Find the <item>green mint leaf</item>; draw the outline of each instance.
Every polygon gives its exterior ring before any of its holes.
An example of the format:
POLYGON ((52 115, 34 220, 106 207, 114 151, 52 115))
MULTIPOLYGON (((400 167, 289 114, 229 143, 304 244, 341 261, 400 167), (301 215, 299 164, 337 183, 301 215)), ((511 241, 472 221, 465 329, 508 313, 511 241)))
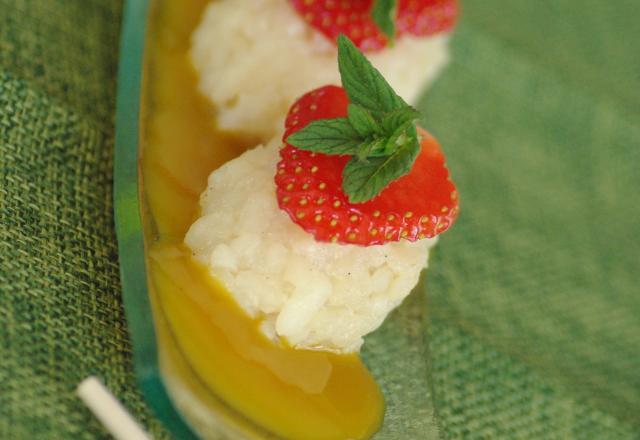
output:
POLYGON ((371 64, 356 46, 342 33, 337 39, 338 51, 338 63, 343 87, 348 96, 351 103, 356 104, 366 109, 375 117, 407 106, 405 102, 399 97, 380 73, 371 64))
POLYGON ((389 41, 389 45, 393 45, 396 34, 395 21, 397 10, 397 0, 375 0, 371 13, 372 18, 383 34, 385 34, 389 41))
MULTIPOLYGON (((393 154, 396 150, 402 148, 407 142, 411 142, 414 136, 409 131, 410 128, 413 128, 415 132, 415 127, 414 122, 410 120, 397 127, 393 133, 388 137, 387 136, 386 141, 384 147, 380 152, 380 154, 385 156, 393 154)), ((415 136, 417 137, 417 132, 415 136)))
POLYGON ((359 146, 356 154, 357 158, 361 161, 367 162, 367 157, 375 157, 383 155, 379 152, 383 151, 387 141, 387 138, 381 138, 379 137, 368 140, 364 142, 359 146))
POLYGON ((347 118, 336 118, 334 119, 322 119, 311 122, 303 128, 287 137, 286 142, 302 150, 317 152, 333 155, 349 155, 356 154, 359 146, 364 140, 352 126, 347 118))
POLYGON ((363 138, 380 132, 380 125, 367 110, 362 107, 355 104, 348 104, 348 119, 352 126, 363 138))
POLYGON ((369 158, 365 163, 356 157, 352 157, 346 165, 343 171, 343 190, 348 197, 351 203, 359 203, 367 201, 374 197, 383 189, 386 184, 384 177, 378 170, 384 167, 384 163, 388 159, 384 157, 369 158))
POLYGON ((343 171, 343 189, 351 203, 360 203, 368 201, 378 195, 389 183, 406 174, 410 171, 420 150, 418 139, 415 127, 411 125, 402 132, 405 136, 404 140, 399 133, 396 137, 396 142, 403 140, 389 156, 369 158, 366 163, 354 157, 348 162, 343 171))
POLYGON ((420 112, 409 106, 384 114, 381 119, 380 124, 385 133, 393 133, 399 127, 403 125, 407 122, 414 122, 420 118, 421 116, 420 112))

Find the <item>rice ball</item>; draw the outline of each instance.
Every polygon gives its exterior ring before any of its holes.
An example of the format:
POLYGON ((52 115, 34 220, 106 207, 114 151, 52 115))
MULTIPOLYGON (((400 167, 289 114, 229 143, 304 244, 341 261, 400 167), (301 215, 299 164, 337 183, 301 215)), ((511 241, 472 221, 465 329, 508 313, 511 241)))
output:
MULTIPOLYGON (((263 141, 269 140, 280 130, 289 107, 302 94, 321 85, 340 84, 336 46, 319 32, 307 25, 286 0, 217 0, 210 3, 205 11, 201 22, 192 35, 191 60, 199 75, 199 89, 217 108, 216 120, 220 128, 241 133, 263 141)), ((435 77, 448 60, 447 34, 439 34, 424 38, 404 36, 395 43, 394 47, 367 54, 370 61, 377 67, 400 96, 412 103, 419 94, 435 77)))
POLYGON ((276 138, 265 146, 258 146, 219 168, 210 175, 207 188, 201 197, 201 215, 187 233, 185 241, 196 259, 207 267, 211 275, 221 282, 249 316, 261 320, 262 332, 275 340, 283 338, 297 348, 316 349, 347 353, 359 350, 364 336, 377 328, 391 310, 400 304, 417 283, 422 269, 426 267, 428 252, 437 239, 426 239, 415 242, 403 241, 368 247, 317 242, 314 237, 297 226, 277 205, 274 174, 279 157, 280 140, 276 138))

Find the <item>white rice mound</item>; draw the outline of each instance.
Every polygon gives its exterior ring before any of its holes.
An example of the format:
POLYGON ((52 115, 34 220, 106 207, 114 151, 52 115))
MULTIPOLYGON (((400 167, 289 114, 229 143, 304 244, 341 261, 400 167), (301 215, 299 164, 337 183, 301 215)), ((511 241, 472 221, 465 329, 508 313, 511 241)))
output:
MULTIPOLYGON (((284 117, 292 103, 304 93, 314 88, 329 84, 340 84, 335 45, 319 32, 307 25, 286 0, 216 0, 209 4, 198 27, 192 35, 191 59, 199 75, 199 89, 217 107, 217 123, 220 128, 243 133, 265 142, 272 138, 282 127, 284 117)), ((432 37, 422 38, 401 37, 392 48, 367 55, 371 62, 378 68, 400 96, 412 103, 448 61, 447 35, 440 34, 432 37)))
POLYGON ((210 175, 207 188, 201 197, 202 215, 191 227, 184 240, 196 259, 208 267, 211 275, 222 283, 249 316, 261 319, 264 333, 275 340, 282 336, 294 347, 342 352, 357 352, 363 341, 362 337, 378 327, 390 311, 399 305, 417 283, 422 269, 426 266, 429 248, 435 244, 435 239, 426 239, 412 243, 406 241, 367 247, 316 242, 313 237, 291 221, 287 214, 278 208, 275 192, 274 174, 280 143, 276 138, 266 146, 259 146, 222 166, 210 175))

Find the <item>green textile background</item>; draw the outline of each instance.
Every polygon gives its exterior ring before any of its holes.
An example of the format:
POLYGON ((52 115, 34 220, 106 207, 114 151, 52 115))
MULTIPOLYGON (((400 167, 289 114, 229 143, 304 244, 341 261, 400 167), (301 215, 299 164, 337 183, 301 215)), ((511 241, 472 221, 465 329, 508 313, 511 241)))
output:
MULTIPOLYGON (((426 283, 427 297, 420 290, 369 341, 363 356, 376 365, 373 372, 389 376, 382 387, 389 392, 408 379, 387 359, 395 354, 427 361, 407 377, 422 377, 430 392, 409 394, 391 402, 385 438, 551 438, 640 439, 640 292, 636 275, 640 270, 640 61, 637 0, 509 0, 465 0, 463 18, 453 42, 453 62, 424 101, 425 125, 441 140, 462 197, 462 216, 433 254, 426 283), (413 411, 422 417, 413 428, 396 422, 399 411, 413 411), (398 345, 381 344, 396 339, 398 345)), ((134 385, 127 332, 120 297, 111 197, 115 82, 121 4, 114 0, 0 0, 0 439, 109 438, 72 392, 79 381, 90 374, 98 374, 157 438, 169 437, 147 410, 134 385)))

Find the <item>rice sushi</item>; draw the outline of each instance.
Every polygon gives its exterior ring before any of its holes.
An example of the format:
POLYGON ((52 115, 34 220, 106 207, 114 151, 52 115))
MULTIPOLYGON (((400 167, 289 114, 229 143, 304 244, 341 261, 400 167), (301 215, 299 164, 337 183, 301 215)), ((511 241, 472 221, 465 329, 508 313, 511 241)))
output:
POLYGON ((307 91, 325 84, 340 84, 340 76, 335 64, 337 36, 342 33, 350 37, 369 57, 401 97, 410 103, 419 97, 420 92, 432 82, 448 60, 448 37, 457 16, 456 0, 399 1, 396 21, 397 37, 391 45, 371 16, 374 0, 333 1, 273 0, 218 0, 210 3, 192 37, 191 59, 199 78, 199 90, 216 106, 216 122, 221 129, 240 132, 266 143, 281 130, 283 119, 292 101, 307 91))

